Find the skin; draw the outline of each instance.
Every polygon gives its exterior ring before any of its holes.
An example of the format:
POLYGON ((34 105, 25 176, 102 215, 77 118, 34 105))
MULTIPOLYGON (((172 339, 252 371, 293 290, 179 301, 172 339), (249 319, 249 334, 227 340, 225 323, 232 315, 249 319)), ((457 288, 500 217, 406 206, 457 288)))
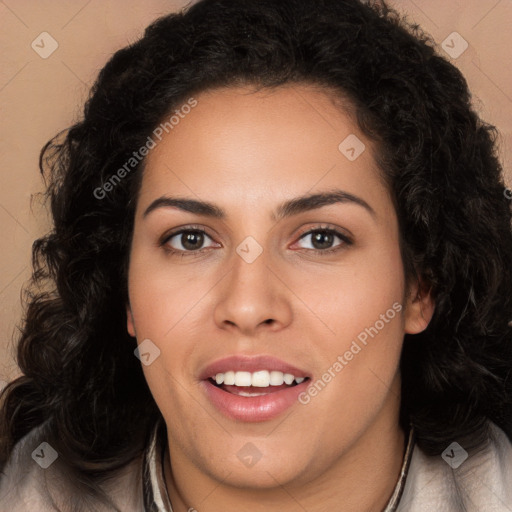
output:
POLYGON ((168 434, 165 476, 174 511, 184 512, 193 507, 199 512, 240 511, 318 512, 343 508, 344 512, 379 511, 385 507, 397 482, 404 455, 404 433, 398 424, 400 387, 399 361, 404 334, 425 330, 433 312, 433 301, 417 282, 407 287, 399 247, 398 221, 389 193, 375 164, 372 143, 364 137, 348 114, 336 105, 330 92, 302 84, 255 92, 248 88, 215 89, 196 96, 198 104, 148 155, 137 205, 129 268, 128 332, 140 342, 148 338, 161 350, 160 356, 142 370, 165 420, 168 434), (276 419, 256 423, 236 422, 220 414, 201 390, 198 374, 210 362, 234 354, 274 356, 313 374, 313 381, 321 377, 366 327, 372 326, 396 302, 404 307, 307 405, 297 403, 276 419), (374 213, 353 202, 331 204, 275 221, 271 214, 282 202, 306 194, 328 191, 336 187, 365 200, 374 213), (212 202, 227 212, 224 221, 164 206, 142 217, 147 207, 163 194, 212 202), (186 240, 179 234, 160 247, 157 242, 175 228, 185 228, 193 224, 205 229, 209 235, 194 241, 185 258, 166 252, 164 247, 187 251, 186 240), (337 147, 350 134, 355 134, 367 147, 355 161, 349 161, 337 147), (336 237, 320 246, 307 231, 327 226, 351 236, 351 246, 336 237), (235 249, 250 235, 264 251, 249 265, 235 249), (263 456, 253 467, 244 466, 236 453, 250 441, 263 456), (322 256, 321 251, 338 246, 341 250, 322 256))

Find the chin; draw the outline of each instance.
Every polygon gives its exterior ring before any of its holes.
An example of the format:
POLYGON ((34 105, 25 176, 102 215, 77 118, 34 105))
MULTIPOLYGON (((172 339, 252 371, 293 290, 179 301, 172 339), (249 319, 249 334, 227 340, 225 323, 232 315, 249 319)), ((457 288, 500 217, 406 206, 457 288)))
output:
MULTIPOLYGON (((233 487, 242 489, 269 490, 277 487, 293 485, 302 485, 311 480, 312 475, 308 469, 310 466, 309 462, 303 459, 297 460, 296 454, 300 453, 301 447, 289 450, 279 449, 273 450, 273 454, 262 453, 260 459, 250 465, 248 460, 245 464, 237 455, 218 464, 211 464, 212 459, 209 460, 208 468, 203 468, 213 479, 227 483, 233 487), (219 472, 219 467, 226 464, 230 467, 219 472)), ((251 444, 248 440, 246 447, 251 444)))

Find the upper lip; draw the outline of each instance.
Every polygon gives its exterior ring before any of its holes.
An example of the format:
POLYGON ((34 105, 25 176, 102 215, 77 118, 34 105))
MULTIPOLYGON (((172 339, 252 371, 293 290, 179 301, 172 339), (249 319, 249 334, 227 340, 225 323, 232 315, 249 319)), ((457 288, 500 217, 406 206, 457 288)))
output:
POLYGON ((215 376, 218 373, 224 373, 228 371, 243 371, 254 372, 262 370, 275 371, 279 371, 291 374, 295 377, 301 377, 305 378, 311 376, 308 372, 277 358, 266 355, 251 356, 243 355, 234 355, 219 359, 207 365, 201 372, 199 376, 201 380, 205 380, 215 376))

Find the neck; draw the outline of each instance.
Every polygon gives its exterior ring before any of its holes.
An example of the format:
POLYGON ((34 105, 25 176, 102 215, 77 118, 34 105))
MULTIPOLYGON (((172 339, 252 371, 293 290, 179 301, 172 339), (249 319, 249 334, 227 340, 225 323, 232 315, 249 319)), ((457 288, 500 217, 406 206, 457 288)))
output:
POLYGON ((200 471, 184 457, 176 457, 174 452, 171 465, 168 450, 165 457, 164 470, 167 487, 174 512, 217 512, 221 510, 228 512, 238 511, 250 505, 251 512, 295 512, 302 509, 311 512, 324 512, 330 510, 340 510, 339 504, 343 503, 343 512, 383 511, 390 500, 399 478, 405 452, 405 434, 398 424, 399 399, 391 392, 389 400, 396 402, 396 407, 383 407, 383 414, 375 419, 361 434, 348 451, 344 452, 326 471, 306 483, 289 482, 282 486, 277 480, 274 488, 243 488, 231 486, 228 477, 223 481, 218 481, 200 471))

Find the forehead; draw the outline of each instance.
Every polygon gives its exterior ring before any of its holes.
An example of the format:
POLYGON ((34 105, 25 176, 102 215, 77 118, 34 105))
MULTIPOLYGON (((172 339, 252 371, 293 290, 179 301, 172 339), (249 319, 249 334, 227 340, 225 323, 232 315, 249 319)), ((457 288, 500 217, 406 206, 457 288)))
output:
POLYGON ((309 86, 296 84, 258 91, 248 87, 226 88, 211 90, 195 96, 196 106, 179 116, 179 121, 163 135, 147 158, 141 192, 141 199, 153 197, 158 191, 205 198, 214 197, 228 208, 236 203, 261 207, 269 197, 281 201, 293 195, 301 195, 319 188, 342 188, 354 193, 367 189, 367 195, 371 195, 370 186, 380 184, 380 174, 373 157, 374 148, 361 132, 347 111, 351 107, 327 90, 309 86))

